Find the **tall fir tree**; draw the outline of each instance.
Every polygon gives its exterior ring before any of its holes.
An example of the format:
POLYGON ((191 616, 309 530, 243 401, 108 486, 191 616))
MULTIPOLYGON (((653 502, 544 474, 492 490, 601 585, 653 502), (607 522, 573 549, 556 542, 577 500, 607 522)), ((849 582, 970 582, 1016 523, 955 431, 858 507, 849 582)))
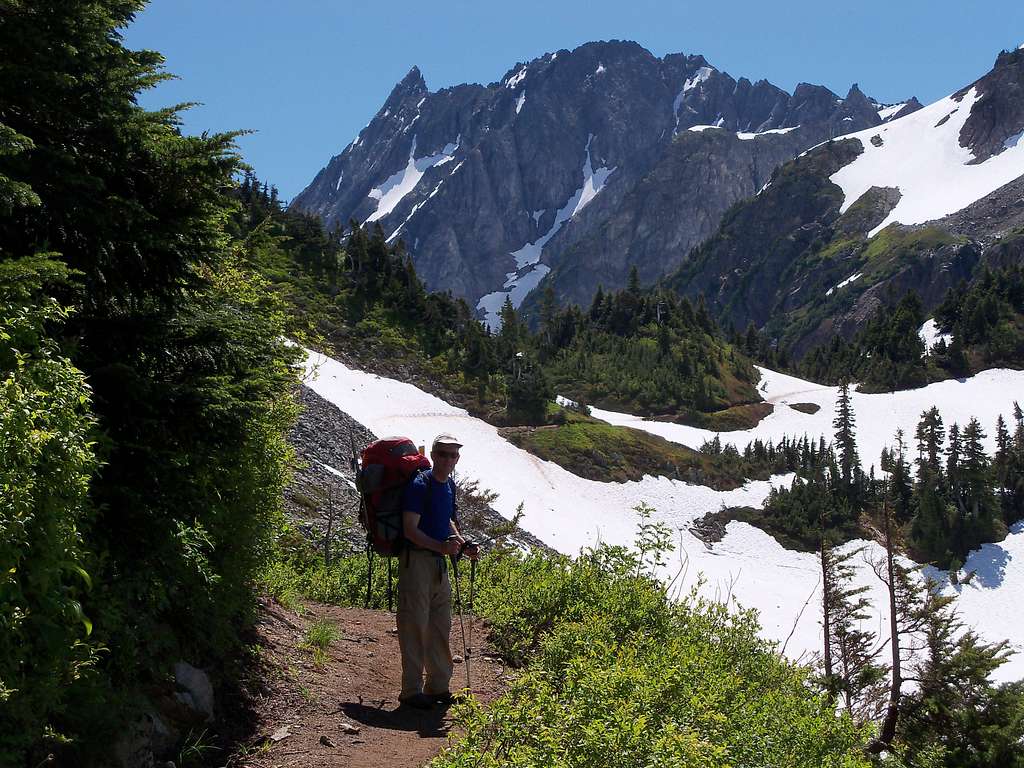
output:
POLYGON ((848 383, 844 382, 840 385, 833 425, 835 430, 834 437, 837 455, 841 488, 847 498, 853 500, 857 498, 860 479, 861 467, 856 445, 856 429, 855 416, 848 383))

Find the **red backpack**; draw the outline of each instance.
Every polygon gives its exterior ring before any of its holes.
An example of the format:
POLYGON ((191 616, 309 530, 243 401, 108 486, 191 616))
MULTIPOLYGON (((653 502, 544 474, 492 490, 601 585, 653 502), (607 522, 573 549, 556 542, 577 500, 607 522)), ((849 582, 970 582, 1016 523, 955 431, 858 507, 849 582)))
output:
POLYGON ((406 437, 386 437, 370 443, 361 453, 361 466, 356 475, 356 483, 361 495, 360 522, 366 532, 368 556, 374 553, 386 556, 393 556, 401 553, 405 543, 403 532, 402 504, 405 487, 418 473, 431 467, 430 461, 420 453, 413 441, 406 437))

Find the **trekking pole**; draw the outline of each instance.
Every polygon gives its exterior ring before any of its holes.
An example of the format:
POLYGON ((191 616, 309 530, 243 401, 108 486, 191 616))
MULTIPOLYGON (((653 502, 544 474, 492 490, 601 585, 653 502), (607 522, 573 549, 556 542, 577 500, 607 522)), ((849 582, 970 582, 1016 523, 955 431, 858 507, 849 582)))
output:
POLYGON ((474 632, 473 619, 474 587, 477 563, 476 559, 470 559, 471 569, 470 576, 469 599, 468 604, 470 616, 469 641, 468 649, 466 658, 467 668, 467 680, 469 676, 469 656, 472 652, 473 648, 473 630, 474 632))
MULTIPOLYGON (((467 635, 465 625, 463 603, 461 599, 461 591, 458 567, 458 563, 467 547, 474 546, 472 542, 464 541, 461 546, 458 554, 451 556, 455 581, 456 601, 458 608, 459 619, 463 650, 463 657, 466 671, 467 691, 472 692, 470 663, 471 651, 471 644, 467 644, 467 635)), ((475 574, 475 561, 471 561, 471 574, 475 574)), ((470 639, 472 632, 472 617, 470 627, 470 639)), ((472 589, 472 575, 471 577, 471 591, 472 589)))

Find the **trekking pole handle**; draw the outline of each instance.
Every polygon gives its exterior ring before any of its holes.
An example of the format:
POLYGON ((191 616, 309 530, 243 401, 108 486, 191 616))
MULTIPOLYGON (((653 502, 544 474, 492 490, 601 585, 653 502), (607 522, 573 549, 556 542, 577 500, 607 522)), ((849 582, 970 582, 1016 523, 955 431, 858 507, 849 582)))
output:
MULTIPOLYGON (((473 548, 479 550, 479 545, 475 541, 469 540, 464 540, 461 544, 458 553, 453 557, 456 559, 460 559, 468 548, 473 548)), ((447 538, 450 540, 457 537, 453 534, 447 538)))

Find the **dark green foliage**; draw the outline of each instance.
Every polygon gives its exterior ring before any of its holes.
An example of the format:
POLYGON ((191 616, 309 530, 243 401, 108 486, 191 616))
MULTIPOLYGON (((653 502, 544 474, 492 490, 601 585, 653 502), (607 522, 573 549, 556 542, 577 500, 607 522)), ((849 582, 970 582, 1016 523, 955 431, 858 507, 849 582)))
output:
POLYGON ((1011 436, 1001 417, 996 426, 996 452, 994 458, 987 457, 983 449, 984 431, 975 418, 962 430, 955 424, 950 427, 948 444, 943 462, 943 428, 941 418, 935 408, 923 413, 917 430, 918 452, 916 481, 911 504, 914 511, 909 540, 911 547, 921 559, 949 567, 961 563, 968 553, 983 543, 1001 538, 1009 525, 1024 517, 1024 507, 1019 489, 1019 479, 1024 467, 1024 439, 1017 441, 1016 434, 1024 436, 1019 406, 1015 405, 1015 435, 1011 436))
POLYGON ((958 374, 971 370, 1000 365, 1019 367, 1024 364, 1024 268, 1019 265, 996 271, 986 270, 970 285, 963 284, 948 292, 943 302, 936 310, 935 319, 940 330, 953 335, 955 344, 937 351, 935 356, 939 364, 958 374))
MULTIPOLYGON (((953 579, 968 554, 983 543, 1000 540, 1012 524, 1024 518, 1024 412, 1015 404, 1014 433, 997 423, 996 455, 991 458, 983 451, 984 431, 974 418, 963 431, 955 424, 950 427, 948 445, 944 450, 945 428, 936 407, 924 412, 915 433, 917 446, 916 475, 912 475, 902 433, 897 431, 892 448, 883 449, 878 466, 888 474, 884 482, 862 472, 853 439, 852 411, 845 418, 842 393, 837 406, 835 443, 783 439, 778 445, 755 440, 741 454, 746 477, 793 472, 798 474, 791 488, 774 487, 761 510, 737 510, 726 519, 741 519, 763 528, 790 547, 805 551, 818 551, 822 529, 833 544, 870 536, 874 532, 861 526, 862 514, 879 527, 881 519, 880 500, 884 497, 894 526, 901 532, 912 555, 918 560, 954 570, 953 579), (845 442, 854 449, 845 480, 842 446, 845 442)), ((721 457, 729 448, 716 439, 700 447, 702 452, 721 457)))
POLYGON ((848 381, 861 381, 860 390, 867 392, 889 391, 921 386, 927 383, 927 370, 924 346, 918 332, 924 320, 921 302, 916 293, 911 290, 892 308, 883 308, 848 342, 836 334, 829 345, 818 348, 804 358, 798 366, 799 371, 808 378, 833 384, 848 381))
POLYGON ((866 586, 851 586, 855 570, 851 562, 862 554, 862 549, 841 552, 828 544, 827 537, 823 535, 820 553, 822 568, 822 614, 824 618, 824 686, 843 706, 849 714, 861 723, 877 718, 880 687, 886 671, 879 659, 881 652, 875 633, 864 623, 869 616, 870 603, 864 594, 870 589, 866 586))
POLYGON ((839 472, 839 484, 838 489, 848 501, 855 502, 859 499, 862 471, 856 447, 855 430, 855 418, 850 397, 849 384, 844 382, 840 387, 833 424, 835 431, 835 447, 839 472))
MULTIPOLYGON (((46 729, 57 744, 69 737, 64 763, 87 764, 90 745, 109 753, 122 699, 163 678, 167 666, 182 658, 209 665, 229 656, 253 607, 251 582, 271 557, 288 457, 283 435, 293 418, 296 351, 283 344, 283 313, 241 258, 245 247, 233 247, 224 224, 237 207, 230 193, 239 164, 230 134, 183 137, 174 110, 147 112, 136 105, 136 93, 161 79, 159 54, 125 50, 118 32, 144 4, 140 2, 4 2, 0 6, 0 232, 4 322, 16 322, 18 352, 2 355, 0 377, 20 381, 12 445, 6 450, 25 496, 20 515, 34 509, 40 528, 14 538, 3 572, 28 556, 50 569, 32 591, 3 595, 2 621, 19 633, 18 600, 34 599, 39 620, 51 625, 32 639, 32 662, 10 681, 8 646, 0 665, 8 689, 47 671, 54 676, 48 685, 37 684, 26 710, 17 694, 0 704, 0 734, 17 734, 21 747, 40 741, 46 729), (89 679, 75 674, 90 664, 92 650, 81 641, 86 616, 92 625, 90 642, 106 648, 89 679), (45 251, 61 270, 35 268, 31 259, 45 251), (82 572, 91 574, 92 590, 84 590, 82 572), (103 466, 93 473, 95 451, 103 466), (66 316, 54 307, 72 306, 66 316)), ((21 524, 2 509, 3 528, 21 524)))
POLYGON ((988 645, 957 619, 951 598, 937 595, 930 583, 923 613, 925 653, 911 674, 919 685, 905 698, 898 734, 901 756, 911 764, 929 753, 939 758, 931 764, 952 768, 1018 768, 1024 765, 1024 750, 1020 747, 1024 736, 1024 685, 1017 683, 994 685, 989 676, 1008 658, 1007 641, 988 645))
MULTIPOLYGON (((536 424, 544 422, 547 404, 557 393, 578 400, 645 413, 673 414, 690 421, 700 415, 759 400, 754 385, 757 373, 743 352, 724 342, 702 301, 697 307, 671 293, 634 288, 616 293, 599 292, 586 315, 574 306, 558 310, 549 290, 541 303, 540 329, 533 333, 508 299, 501 309, 501 327, 492 336, 484 332, 463 300, 425 291, 401 242, 390 246, 378 226, 371 232, 356 226, 342 238, 343 251, 333 250, 342 233, 333 233, 324 245, 318 238, 302 239, 317 257, 295 264, 285 252, 273 259, 251 257, 293 308, 293 315, 315 323, 314 333, 335 346, 385 369, 408 365, 422 367, 422 357, 431 358, 426 374, 469 401, 469 410, 501 424, 536 424)), ((256 180, 248 177, 241 187, 244 202, 257 198, 259 214, 249 219, 250 226, 263 214, 260 232, 286 231, 291 214, 280 210, 256 180)), ((293 243, 293 236, 274 235, 293 243)))
POLYGON ((790 488, 773 487, 765 502, 760 524, 771 533, 795 544, 804 551, 816 551, 821 533, 821 519, 826 520, 828 534, 837 541, 847 541, 859 535, 856 510, 848 502, 842 501, 842 493, 834 487, 834 475, 818 470, 804 479, 798 476, 790 488))
POLYGON ((985 270, 971 285, 964 283, 948 292, 943 302, 934 313, 939 331, 954 336, 949 344, 940 339, 928 355, 917 332, 925 318, 920 300, 913 291, 907 293, 893 308, 883 309, 847 342, 837 334, 829 344, 816 349, 799 361, 798 371, 808 378, 829 383, 851 380, 861 381, 861 391, 878 392, 916 387, 947 376, 960 376, 998 365, 1017 367, 1024 365, 1024 269, 1016 266, 996 271, 985 270))
POLYGON ((702 300, 695 311, 689 300, 661 291, 635 293, 628 290, 614 294, 598 293, 587 315, 582 315, 574 308, 565 309, 555 317, 555 342, 547 356, 546 369, 557 392, 607 407, 628 408, 643 414, 708 412, 759 399, 753 387, 757 374, 745 356, 722 342, 702 300))

